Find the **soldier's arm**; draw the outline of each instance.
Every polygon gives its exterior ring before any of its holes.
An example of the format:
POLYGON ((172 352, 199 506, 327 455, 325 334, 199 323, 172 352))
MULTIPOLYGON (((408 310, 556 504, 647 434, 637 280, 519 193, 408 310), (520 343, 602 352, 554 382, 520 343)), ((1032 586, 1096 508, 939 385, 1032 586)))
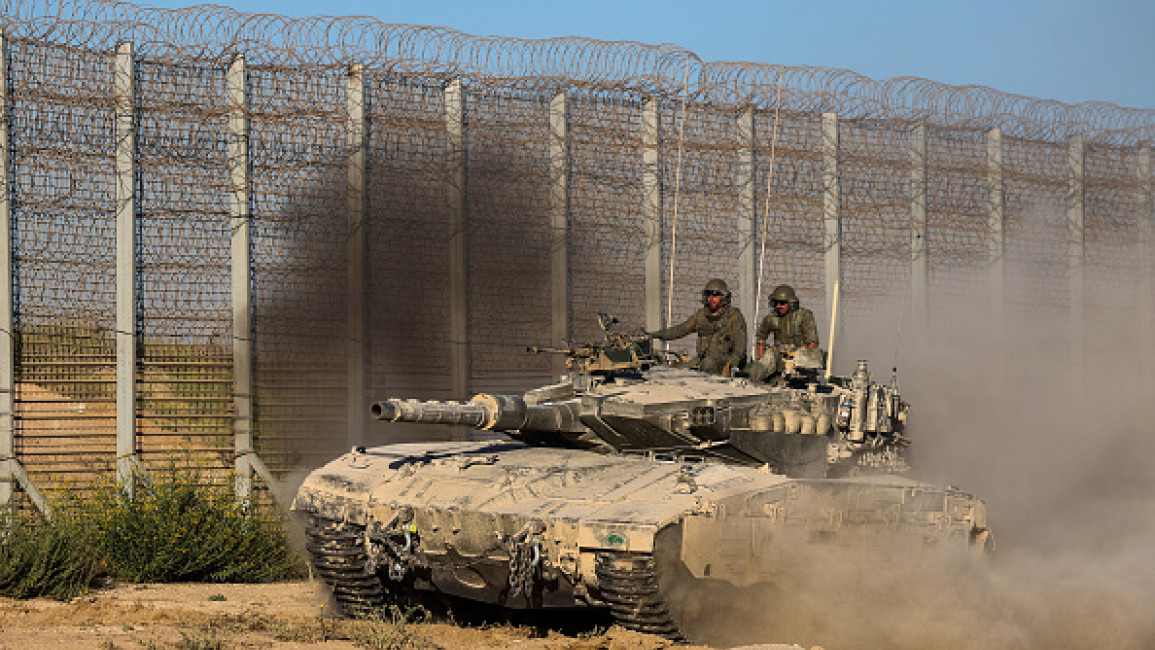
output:
POLYGON ((812 311, 808 310, 803 314, 803 334, 806 345, 810 348, 816 348, 820 345, 816 323, 812 311))
POLYGON ((681 338, 695 331, 697 322, 698 313, 697 311, 683 322, 677 325, 650 333, 651 335, 662 340, 671 340, 681 338))
POLYGON ((729 362, 731 369, 738 369, 745 354, 745 347, 747 340, 747 327, 745 319, 741 312, 736 312, 732 327, 733 347, 729 362))
POLYGON ((768 315, 762 319, 757 329, 755 335, 757 350, 757 357, 760 358, 764 355, 766 347, 766 342, 770 335, 770 319, 768 315))

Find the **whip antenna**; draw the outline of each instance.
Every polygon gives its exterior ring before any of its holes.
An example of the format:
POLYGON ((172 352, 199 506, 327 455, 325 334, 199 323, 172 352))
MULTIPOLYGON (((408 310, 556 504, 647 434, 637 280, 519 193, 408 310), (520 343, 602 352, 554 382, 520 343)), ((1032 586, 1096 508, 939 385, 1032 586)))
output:
POLYGON ((764 203, 764 212, 762 220, 762 230, 754 308, 755 313, 750 316, 755 319, 760 302, 764 271, 770 209, 770 200, 772 193, 772 187, 776 155, 776 142, 778 133, 781 102, 782 82, 783 77, 780 69, 776 94, 776 102, 771 139, 771 145, 766 195, 766 199, 764 203))
POLYGON ((690 60, 687 56, 682 93, 681 110, 681 120, 679 126, 679 131, 675 175, 674 201, 672 219, 671 251, 669 263, 669 269, 667 289, 667 305, 666 322, 668 326, 672 321, 672 308, 675 262, 677 250, 677 234, 678 212, 683 159, 684 132, 686 117, 686 105, 688 97, 688 82, 690 70, 690 60))

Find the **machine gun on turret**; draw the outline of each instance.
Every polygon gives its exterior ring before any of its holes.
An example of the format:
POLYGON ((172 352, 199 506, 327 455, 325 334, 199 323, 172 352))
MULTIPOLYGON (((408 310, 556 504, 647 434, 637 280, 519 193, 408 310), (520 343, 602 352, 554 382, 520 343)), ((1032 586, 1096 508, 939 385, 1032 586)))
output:
POLYGON ((614 331, 614 325, 621 322, 615 317, 601 311, 596 317, 603 332, 603 341, 566 348, 531 346, 526 350, 535 354, 561 354, 567 357, 566 364, 571 383, 583 390, 587 390, 599 384, 618 379, 641 379, 642 373, 658 365, 680 366, 688 360, 681 353, 668 353, 655 346, 651 337, 640 330, 633 332, 614 331))

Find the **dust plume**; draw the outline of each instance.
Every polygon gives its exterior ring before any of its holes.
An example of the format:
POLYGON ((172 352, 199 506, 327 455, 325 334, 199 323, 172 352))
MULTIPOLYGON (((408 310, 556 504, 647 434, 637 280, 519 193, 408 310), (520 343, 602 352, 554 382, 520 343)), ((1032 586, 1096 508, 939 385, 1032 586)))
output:
MULTIPOLYGON (((1068 308, 1044 310, 1037 304, 1008 305, 1004 326, 993 315, 986 276, 979 274, 956 287, 952 299, 933 304, 925 341, 911 324, 907 299, 879 299, 869 316, 847 323, 840 369, 858 359, 871 359, 876 379, 887 380, 896 363, 904 396, 912 404, 913 478, 942 486, 952 484, 985 500, 997 550, 986 559, 934 562, 917 555, 864 564, 860 558, 831 557, 807 563, 808 580, 804 590, 779 589, 735 617, 726 604, 714 608, 713 642, 727 644, 773 641, 836 649, 993 648, 1155 648, 1155 435, 1150 406, 1155 393, 1147 375, 1155 359, 1140 358, 1143 337, 1155 334, 1140 331, 1136 280, 1116 278, 1113 289, 1088 287, 1087 335, 1082 350, 1073 345, 1068 308)), ((1035 287, 1026 275, 1012 273, 1013 295, 1030 296, 1035 287)))

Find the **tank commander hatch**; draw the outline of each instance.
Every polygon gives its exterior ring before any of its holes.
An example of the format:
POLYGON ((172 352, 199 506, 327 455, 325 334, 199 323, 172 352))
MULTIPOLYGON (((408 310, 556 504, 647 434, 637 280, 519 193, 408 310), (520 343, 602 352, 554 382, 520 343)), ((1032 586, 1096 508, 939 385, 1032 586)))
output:
POLYGON ((748 367, 749 378, 754 381, 763 381, 784 370, 780 351, 802 346, 813 349, 818 348, 819 341, 816 323, 812 312, 808 309, 800 307, 799 300, 793 288, 788 285, 780 285, 771 294, 768 300, 772 311, 760 323, 755 335, 757 360, 748 367), (767 346, 767 341, 773 333, 773 346, 767 346))
POLYGON ((739 309, 731 305, 731 292, 723 280, 715 278, 708 281, 702 292, 702 307, 682 323, 665 329, 646 332, 650 336, 663 340, 678 339, 693 333, 698 334, 696 367, 703 372, 728 376, 744 365, 747 330, 746 321, 739 309))

